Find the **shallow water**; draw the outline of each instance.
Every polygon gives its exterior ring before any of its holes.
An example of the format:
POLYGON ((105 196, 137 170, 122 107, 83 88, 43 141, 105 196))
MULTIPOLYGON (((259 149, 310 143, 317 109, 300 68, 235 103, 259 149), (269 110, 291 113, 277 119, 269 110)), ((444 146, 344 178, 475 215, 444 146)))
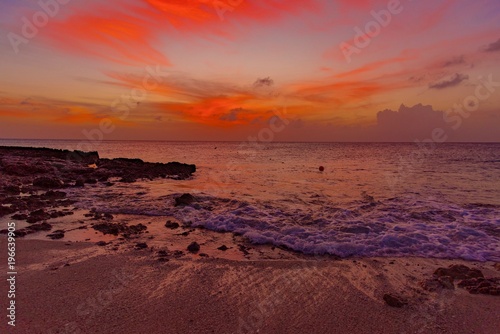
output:
MULTIPOLYGON (((84 195, 79 194, 79 206, 83 208, 94 207, 105 212, 163 216, 173 216, 197 226, 243 234, 255 242, 277 244, 308 253, 328 253, 344 256, 411 256, 458 258, 480 260, 500 260, 500 144, 442 144, 436 147, 419 147, 415 144, 393 143, 279 143, 262 144, 210 142, 206 143, 114 141, 101 143, 91 148, 99 151, 100 156, 111 158, 119 157, 140 158, 146 161, 157 162, 177 161, 197 164, 197 171, 193 179, 184 181, 160 180, 130 184, 117 183, 114 187, 87 187, 84 195), (175 195, 187 192, 194 194, 198 200, 195 205, 181 208, 172 206, 175 195), (318 170, 318 166, 324 166, 324 173, 318 170)), ((12 141, 0 140, 0 145, 41 146, 54 148, 77 149, 80 141, 12 141)))

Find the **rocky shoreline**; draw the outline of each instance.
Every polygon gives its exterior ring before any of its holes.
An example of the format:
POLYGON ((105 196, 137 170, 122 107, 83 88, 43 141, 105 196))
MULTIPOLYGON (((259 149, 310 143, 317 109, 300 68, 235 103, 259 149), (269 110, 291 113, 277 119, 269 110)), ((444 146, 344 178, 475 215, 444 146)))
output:
MULTIPOLYGON (((161 163, 153 163, 145 162, 139 159, 126 159, 122 158, 112 159, 100 158, 98 152, 88 152, 61 150, 45 148, 17 147, 0 147, 0 218, 7 216, 14 220, 25 221, 31 225, 17 231, 17 237, 40 231, 49 231, 51 227, 46 220, 67 216, 75 214, 72 206, 75 202, 74 198, 68 198, 68 190, 83 189, 99 185, 108 187, 112 187, 117 183, 133 183, 139 180, 169 179, 184 180, 190 178, 196 171, 196 166, 177 162, 161 163)), ((52 237, 59 238, 62 233, 56 233, 52 237)))

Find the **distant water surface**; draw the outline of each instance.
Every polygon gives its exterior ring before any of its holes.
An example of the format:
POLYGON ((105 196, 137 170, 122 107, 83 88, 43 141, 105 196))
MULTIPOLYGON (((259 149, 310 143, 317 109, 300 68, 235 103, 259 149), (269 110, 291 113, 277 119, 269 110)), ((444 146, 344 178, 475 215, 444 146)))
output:
MULTIPOLYGON (((153 162, 177 161, 196 164, 198 168, 194 178, 186 181, 160 180, 130 184, 118 184, 114 187, 89 187, 88 192, 79 199, 79 205, 86 208, 94 207, 106 212, 172 216, 209 229, 242 233, 255 242, 281 245, 308 253, 328 253, 344 256, 418 256, 500 261, 500 144, 483 144, 447 143, 424 148, 408 143, 278 143, 260 144, 217 142, 170 142, 104 141, 95 146, 101 157, 112 158, 120 157, 137 158, 153 162), (194 207, 174 208, 172 204, 174 195, 187 192, 195 194, 199 200, 194 207), (324 166, 324 173, 318 170, 319 166, 324 166)), ((0 145, 47 147, 65 149, 77 149, 80 141, 14 140, 0 140, 0 145)))

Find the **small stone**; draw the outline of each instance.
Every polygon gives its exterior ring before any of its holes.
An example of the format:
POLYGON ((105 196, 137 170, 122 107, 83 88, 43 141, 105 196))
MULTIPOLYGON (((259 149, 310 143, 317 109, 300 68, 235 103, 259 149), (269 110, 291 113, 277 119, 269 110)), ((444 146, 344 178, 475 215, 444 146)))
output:
POLYGON ((196 199, 191 194, 185 193, 179 197, 175 198, 175 206, 182 206, 189 205, 196 199))
POLYGON ((444 276, 448 276, 454 279, 464 279, 484 277, 481 271, 477 269, 472 269, 464 265, 451 265, 447 268, 438 268, 433 274, 439 277, 444 276))
POLYGON ((219 247, 216 249, 223 251, 225 251, 229 249, 226 245, 223 245, 219 247))
POLYGON ((196 242, 192 242, 187 248, 188 251, 192 253, 195 253, 199 251, 200 249, 200 245, 196 242))
POLYGON ((170 221, 169 219, 165 224, 165 227, 171 229, 175 229, 179 228, 180 225, 178 223, 170 221))
POLYGON ((46 236, 54 240, 59 239, 60 239, 64 238, 65 234, 63 230, 57 230, 52 233, 46 236))
POLYGON ((148 247, 149 246, 145 243, 137 243, 135 246, 136 249, 144 249, 148 247))
POLYGON ((100 241, 95 244, 98 246, 106 246, 108 243, 104 241, 100 241))
POLYGON ((398 297, 394 296, 390 294, 384 294, 383 298, 387 305, 394 307, 400 308, 407 304, 407 303, 398 297))

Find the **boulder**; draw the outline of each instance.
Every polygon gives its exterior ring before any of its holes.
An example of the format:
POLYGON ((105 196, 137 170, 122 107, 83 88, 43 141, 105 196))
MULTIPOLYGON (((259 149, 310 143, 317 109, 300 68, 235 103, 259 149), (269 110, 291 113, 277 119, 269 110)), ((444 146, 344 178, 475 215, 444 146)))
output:
POLYGON ((187 250, 192 253, 195 253, 199 251, 200 249, 200 245, 196 242, 192 242, 189 246, 188 244, 187 250))

